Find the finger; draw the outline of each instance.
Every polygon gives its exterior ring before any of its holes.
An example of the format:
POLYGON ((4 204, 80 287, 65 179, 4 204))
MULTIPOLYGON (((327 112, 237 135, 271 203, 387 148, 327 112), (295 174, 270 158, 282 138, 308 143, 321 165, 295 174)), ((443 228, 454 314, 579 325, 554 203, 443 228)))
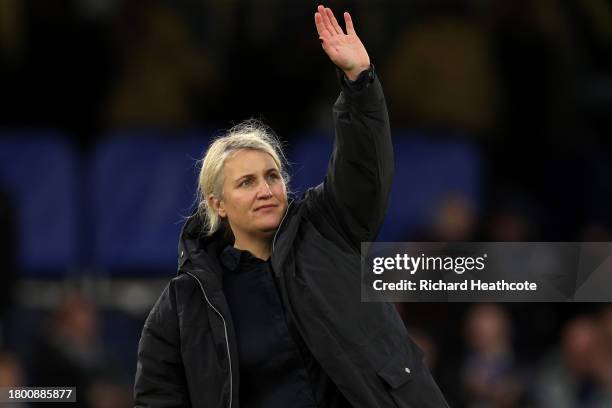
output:
POLYGON ((348 12, 345 12, 344 15, 345 22, 347 34, 352 34, 356 35, 356 34, 351 16, 350 15, 348 12))
POLYGON ((316 11, 315 16, 315 23, 319 36, 323 36, 323 32, 327 31, 324 24, 323 19, 320 13, 316 11))
POLYGON ((315 24, 317 21, 317 13, 319 17, 319 21, 321 25, 321 30, 319 33, 320 35, 323 30, 328 30, 327 25, 325 19, 326 14, 324 5, 320 5, 317 7, 317 11, 315 14, 315 24))
POLYGON ((325 8, 326 12, 331 22, 333 27, 337 34, 344 34, 343 30, 342 29, 339 25, 331 9, 329 8, 325 8))
POLYGON ((325 41, 329 41, 331 37, 331 34, 324 25, 323 18, 319 12, 315 13, 315 23, 319 37, 319 38, 322 42, 325 41))
POLYGON ((326 28, 332 36, 336 35, 337 33, 335 29, 332 24, 328 14, 327 14, 326 10, 323 6, 319 6, 319 13, 321 14, 323 22, 326 28))

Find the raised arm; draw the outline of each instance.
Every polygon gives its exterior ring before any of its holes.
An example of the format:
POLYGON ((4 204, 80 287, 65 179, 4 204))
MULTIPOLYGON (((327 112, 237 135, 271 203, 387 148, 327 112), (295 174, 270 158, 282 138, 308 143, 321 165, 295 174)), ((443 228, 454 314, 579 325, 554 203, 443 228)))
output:
POLYGON ((325 181, 312 192, 308 208, 317 215, 314 219, 323 217, 325 221, 319 224, 324 230, 326 224, 339 229, 354 249, 358 249, 360 242, 374 240, 385 216, 393 173, 393 155, 387 110, 381 85, 372 67, 366 50, 356 33, 349 13, 344 13, 346 35, 339 25, 330 9, 319 6, 315 16, 315 22, 323 49, 342 73, 340 95, 333 108, 336 138, 325 181))

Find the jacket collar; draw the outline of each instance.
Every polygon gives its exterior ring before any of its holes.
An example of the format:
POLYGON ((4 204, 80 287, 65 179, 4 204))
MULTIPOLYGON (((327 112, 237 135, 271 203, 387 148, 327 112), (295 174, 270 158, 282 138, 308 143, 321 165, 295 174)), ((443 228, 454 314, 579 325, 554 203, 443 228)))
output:
POLYGON ((219 261, 221 252, 230 243, 223 237, 223 233, 220 231, 210 236, 206 236, 204 232, 204 226, 200 218, 194 211, 183 226, 180 236, 179 245, 178 275, 187 272, 195 274, 207 288, 214 290, 222 288, 222 269, 219 261))
MULTIPOLYGON (((183 226, 180 236, 179 245, 178 275, 185 272, 189 272, 195 274, 207 288, 213 290, 222 289, 222 267, 220 261, 223 250, 231 243, 224 235, 223 231, 219 231, 208 237, 204 231, 204 225, 195 210, 183 226)), ((280 273, 281 260, 287 256, 289 248, 297 231, 297 220, 301 217, 294 217, 301 209, 301 200, 291 200, 288 206, 287 211, 273 239, 275 243, 272 255, 272 260, 276 275, 280 273)))

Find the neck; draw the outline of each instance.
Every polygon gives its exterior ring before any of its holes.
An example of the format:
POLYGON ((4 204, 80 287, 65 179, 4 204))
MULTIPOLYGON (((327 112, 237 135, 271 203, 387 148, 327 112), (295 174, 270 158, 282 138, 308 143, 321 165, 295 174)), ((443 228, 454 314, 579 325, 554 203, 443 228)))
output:
POLYGON ((271 240, 267 239, 251 239, 247 240, 236 237, 234 245, 235 248, 241 250, 247 250, 256 257, 263 260, 267 260, 271 254, 271 240))

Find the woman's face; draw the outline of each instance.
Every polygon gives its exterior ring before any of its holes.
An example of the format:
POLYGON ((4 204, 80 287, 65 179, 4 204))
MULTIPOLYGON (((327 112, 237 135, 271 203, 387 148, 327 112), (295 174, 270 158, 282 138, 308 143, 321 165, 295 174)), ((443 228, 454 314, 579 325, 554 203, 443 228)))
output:
POLYGON ((225 161, 224 170, 223 198, 215 202, 217 210, 221 217, 227 217, 233 233, 237 241, 244 239, 266 237, 271 237, 279 225, 287 207, 286 187, 275 161, 268 153, 262 151, 249 149, 242 149, 233 154, 225 161))

